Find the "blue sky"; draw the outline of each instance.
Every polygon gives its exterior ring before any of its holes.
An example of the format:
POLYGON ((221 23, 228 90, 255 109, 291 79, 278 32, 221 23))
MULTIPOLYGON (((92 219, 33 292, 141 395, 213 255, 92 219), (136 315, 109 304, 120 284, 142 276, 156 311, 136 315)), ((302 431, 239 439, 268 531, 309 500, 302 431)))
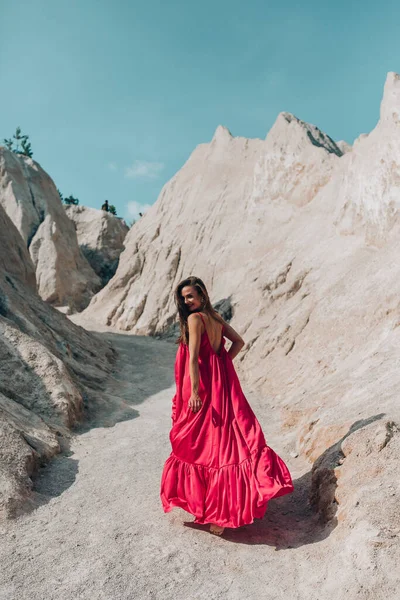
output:
POLYGON ((118 1, 114 0, 0 0, 0 140, 11 135, 18 124, 30 137, 35 158, 50 175, 64 195, 76 195, 82 204, 98 208, 106 198, 117 207, 118 215, 131 219, 140 208, 154 203, 164 183, 180 169, 198 143, 210 141, 218 124, 226 125, 233 135, 264 138, 281 111, 288 111, 322 129, 334 139, 352 143, 360 133, 371 131, 379 117, 379 107, 387 71, 400 71, 400 4, 397 0, 332 2, 287 0, 283 2, 223 0, 118 1))

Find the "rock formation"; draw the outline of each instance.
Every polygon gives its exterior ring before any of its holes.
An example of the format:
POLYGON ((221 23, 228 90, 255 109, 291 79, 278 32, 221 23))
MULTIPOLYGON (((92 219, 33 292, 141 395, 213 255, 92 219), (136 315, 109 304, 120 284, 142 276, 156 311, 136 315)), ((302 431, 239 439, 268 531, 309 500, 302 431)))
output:
POLYGON ((16 154, 0 146, 0 203, 18 230, 28 249, 35 268, 39 294, 46 301, 56 306, 69 305, 73 309, 80 309, 87 305, 94 293, 100 289, 102 283, 79 250, 74 226, 67 217, 54 183, 37 162, 25 156, 16 154))
POLYGON ((400 76, 394 73, 389 73, 386 82, 381 107, 379 123, 369 135, 362 134, 355 142, 350 156, 346 157, 345 167, 337 183, 339 195, 336 199, 337 209, 335 223, 342 234, 353 234, 358 232, 365 237, 367 243, 376 246, 386 245, 388 232, 398 223, 400 203, 400 146, 398 138, 400 127, 400 76))
POLYGON ((216 301, 232 294, 237 295, 247 280, 248 267, 253 261, 261 269, 266 268, 259 262, 269 245, 270 230, 291 222, 301 206, 309 203, 326 184, 342 152, 331 139, 316 128, 287 113, 281 113, 265 141, 232 137, 226 128, 218 127, 211 143, 198 146, 184 166, 162 190, 160 197, 141 220, 132 227, 125 240, 126 252, 122 255, 118 271, 112 282, 94 298, 88 311, 95 307, 105 323, 138 333, 151 334, 164 331, 176 317, 171 290, 181 278, 191 272, 203 272, 216 301))
POLYGON ((66 436, 70 427, 82 419, 85 402, 95 405, 101 383, 111 368, 109 363, 113 355, 109 345, 73 324, 63 315, 43 301, 37 294, 34 266, 23 239, 0 204, 0 519, 18 514, 33 501, 31 476, 41 464, 60 450, 60 436, 66 436))
POLYGON ((399 533, 397 521, 399 496, 399 433, 400 413, 397 397, 400 381, 399 361, 400 333, 400 264, 398 260, 400 185, 400 76, 390 72, 386 80, 379 121, 372 133, 358 137, 352 148, 343 141, 336 143, 317 128, 288 113, 281 113, 264 141, 232 137, 228 130, 219 126, 211 142, 198 146, 182 169, 165 185, 156 203, 129 231, 116 275, 93 299, 85 312, 95 315, 102 322, 136 334, 163 334, 174 324, 176 314, 172 291, 181 278, 194 274, 204 279, 214 304, 229 298, 233 313, 232 324, 247 342, 238 358, 241 375, 274 401, 275 409, 282 411, 284 429, 295 456, 300 451, 313 462, 311 501, 323 519, 345 525, 345 529, 338 528, 337 537, 353 547, 348 559, 357 562, 361 546, 368 563, 377 547, 392 548, 399 533))
POLYGON ((68 216, 75 224, 79 247, 96 274, 100 277, 103 287, 113 276, 117 268, 120 254, 124 248, 124 240, 129 228, 123 220, 107 212, 84 206, 77 206, 72 205, 64 207, 68 216))

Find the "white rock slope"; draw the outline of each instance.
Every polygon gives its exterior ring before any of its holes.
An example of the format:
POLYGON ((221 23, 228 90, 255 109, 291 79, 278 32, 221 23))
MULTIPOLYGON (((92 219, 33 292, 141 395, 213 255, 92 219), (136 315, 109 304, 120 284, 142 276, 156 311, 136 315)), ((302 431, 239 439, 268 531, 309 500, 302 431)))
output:
POLYGON ((79 246, 83 254, 95 272, 100 277, 103 287, 113 276, 117 268, 120 255, 124 248, 124 240, 129 229, 124 220, 113 215, 105 211, 87 207, 70 205, 65 207, 66 213, 75 225, 79 246))
POLYGON ((216 300, 235 294, 245 281, 249 265, 253 261, 261 267, 260 260, 269 244, 268 237, 278 226, 291 221, 301 206, 307 204, 327 182, 342 153, 332 140, 317 129, 286 113, 281 113, 265 141, 232 137, 226 128, 218 127, 211 143, 198 146, 184 166, 162 190, 160 197, 141 220, 132 227, 125 241, 126 250, 122 256, 117 273, 108 286, 95 296, 88 310, 95 309, 106 323, 138 333, 153 333, 163 331, 176 316, 171 290, 182 277, 192 272, 203 273, 216 300))
POLYGON ((323 132, 288 113, 280 113, 265 141, 232 137, 226 129, 219 127, 211 143, 199 146, 181 170, 165 185, 157 202, 129 232, 116 275, 85 309, 104 322, 134 333, 153 334, 165 332, 175 319, 172 291, 182 277, 194 274, 205 280, 214 303, 228 298, 233 308, 233 324, 248 342, 240 356, 240 373, 268 396, 275 410, 281 410, 287 449, 305 455, 313 464, 310 502, 332 526, 338 525, 328 542, 341 553, 344 547, 348 561, 365 571, 383 569, 383 581, 391 579, 391 566, 400 561, 399 540, 400 461, 398 457, 400 412, 397 393, 400 386, 400 264, 398 257, 400 190, 400 76, 390 72, 386 79, 379 121, 372 133, 358 137, 352 149, 343 141, 336 143, 323 132))
POLYGON ((43 301, 37 294, 34 267, 22 237, 0 204, 0 519, 16 516, 30 506, 34 500, 31 477, 42 463, 59 451, 61 435, 68 436, 68 429, 83 419, 85 405, 95 407, 101 392, 101 383, 111 368, 109 362, 113 355, 108 344, 86 332, 72 323, 63 315, 43 301))
POLYGON ((0 203, 18 230, 28 249, 35 268, 39 294, 46 301, 56 306, 69 304, 72 309, 80 309, 87 305, 94 293, 100 289, 102 284, 79 249, 75 229, 73 225, 66 215, 54 182, 35 160, 16 154, 0 146, 0 203))

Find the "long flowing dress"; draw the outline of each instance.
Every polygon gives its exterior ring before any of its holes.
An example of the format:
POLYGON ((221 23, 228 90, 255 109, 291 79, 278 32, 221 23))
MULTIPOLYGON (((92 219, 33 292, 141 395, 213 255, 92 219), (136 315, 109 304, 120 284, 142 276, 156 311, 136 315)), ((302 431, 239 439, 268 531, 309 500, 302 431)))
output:
POLYGON ((231 358, 225 347, 225 339, 223 330, 220 350, 215 353, 208 336, 203 317, 199 312, 204 324, 199 353, 199 395, 202 400, 202 407, 196 414, 187 406, 192 392, 189 371, 189 346, 181 343, 177 351, 175 363, 176 392, 172 401, 172 428, 170 432, 172 451, 165 463, 162 473, 160 495, 164 512, 169 512, 174 507, 180 507, 195 516, 195 524, 213 523, 220 526, 235 528, 252 523, 255 518, 263 518, 269 500, 292 492, 294 488, 288 468, 282 459, 267 445, 260 425, 243 392, 231 358))

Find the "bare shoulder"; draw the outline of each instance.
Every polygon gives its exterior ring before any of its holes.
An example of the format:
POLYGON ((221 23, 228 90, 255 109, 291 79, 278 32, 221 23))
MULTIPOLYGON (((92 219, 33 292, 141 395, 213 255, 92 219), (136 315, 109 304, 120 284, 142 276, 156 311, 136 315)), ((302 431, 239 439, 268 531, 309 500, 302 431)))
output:
POLYGON ((192 313, 188 315, 187 322, 189 326, 193 327, 198 327, 197 323, 198 324, 200 325, 202 322, 201 316, 197 313, 192 313))

